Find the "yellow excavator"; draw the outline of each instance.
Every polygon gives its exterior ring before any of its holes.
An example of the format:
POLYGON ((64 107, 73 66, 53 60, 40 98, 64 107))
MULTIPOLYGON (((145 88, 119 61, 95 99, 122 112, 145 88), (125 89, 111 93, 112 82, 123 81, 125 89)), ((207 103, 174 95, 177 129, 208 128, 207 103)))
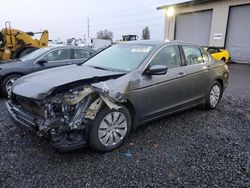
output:
POLYGON ((45 30, 41 32, 24 32, 16 29, 12 29, 9 21, 8 21, 6 22, 5 23, 5 28, 1 30, 0 35, 0 61, 7 62, 10 60, 19 58, 37 49, 42 47, 46 47, 48 44, 48 32, 49 31, 45 30), (34 39, 31 37, 35 35, 36 34, 41 34, 41 36, 39 40, 38 39, 34 39))

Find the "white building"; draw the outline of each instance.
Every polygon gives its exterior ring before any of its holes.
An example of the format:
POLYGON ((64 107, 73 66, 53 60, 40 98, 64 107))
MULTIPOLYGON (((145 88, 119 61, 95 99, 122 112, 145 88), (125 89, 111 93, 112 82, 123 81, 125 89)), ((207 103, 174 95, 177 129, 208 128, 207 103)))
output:
POLYGON ((209 46, 224 47, 230 51, 230 55, 233 61, 242 62, 250 62, 250 0, 194 0, 176 4, 158 7, 157 9, 163 9, 166 11, 165 18, 165 39, 186 41, 203 46, 209 46), (170 12, 170 14, 166 13, 170 12))

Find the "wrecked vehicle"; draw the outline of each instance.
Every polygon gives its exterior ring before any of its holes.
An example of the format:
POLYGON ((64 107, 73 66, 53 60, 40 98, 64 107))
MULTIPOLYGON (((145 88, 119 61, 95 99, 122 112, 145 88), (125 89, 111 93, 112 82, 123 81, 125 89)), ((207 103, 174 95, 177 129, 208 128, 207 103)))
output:
POLYGON ((224 90, 228 83, 228 66, 223 62, 215 62, 205 50, 198 46, 179 42, 172 42, 162 43, 137 41, 115 45, 94 56, 82 65, 73 65, 51 69, 31 74, 18 79, 13 86, 11 95, 6 104, 9 113, 14 123, 23 129, 34 130, 38 135, 48 138, 51 144, 58 149, 65 151, 76 149, 89 145, 96 150, 106 152, 117 148, 124 142, 130 131, 138 125, 174 112, 203 104, 207 109, 214 109, 218 104, 224 90))

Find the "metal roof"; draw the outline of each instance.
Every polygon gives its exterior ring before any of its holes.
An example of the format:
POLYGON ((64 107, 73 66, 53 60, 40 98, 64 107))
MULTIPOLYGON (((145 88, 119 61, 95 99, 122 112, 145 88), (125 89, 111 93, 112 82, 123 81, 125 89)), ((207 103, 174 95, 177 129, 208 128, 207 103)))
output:
POLYGON ((191 1, 187 1, 179 3, 166 5, 158 7, 157 6, 157 10, 164 9, 165 9, 171 6, 180 7, 194 5, 198 4, 205 3, 213 1, 216 1, 214 0, 189 0, 191 1))

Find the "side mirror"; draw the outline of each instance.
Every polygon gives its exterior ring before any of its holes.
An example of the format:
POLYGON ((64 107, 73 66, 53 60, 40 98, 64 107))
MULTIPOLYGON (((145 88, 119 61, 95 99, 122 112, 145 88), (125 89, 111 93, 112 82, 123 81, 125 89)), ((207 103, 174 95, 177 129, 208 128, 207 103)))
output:
POLYGON ((167 73, 168 67, 163 65, 153 65, 152 67, 148 67, 148 68, 145 72, 144 74, 149 75, 163 75, 167 73))
POLYGON ((42 59, 38 61, 37 60, 37 64, 41 65, 45 65, 43 64, 48 63, 47 60, 42 59))

